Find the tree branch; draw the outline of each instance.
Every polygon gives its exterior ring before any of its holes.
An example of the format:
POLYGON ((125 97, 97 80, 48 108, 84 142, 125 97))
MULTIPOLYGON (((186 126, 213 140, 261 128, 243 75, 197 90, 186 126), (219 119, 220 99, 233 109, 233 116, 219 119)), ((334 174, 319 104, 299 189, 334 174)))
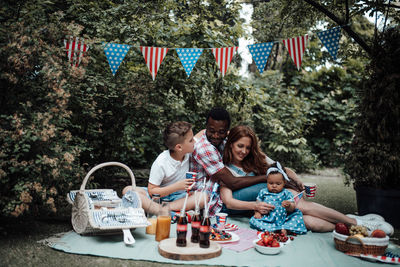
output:
POLYGON ((306 2, 311 5, 324 14, 339 25, 341 25, 343 29, 347 32, 350 37, 354 39, 354 41, 360 45, 370 56, 372 52, 372 51, 371 47, 356 33, 353 31, 346 21, 343 21, 323 6, 317 3, 312 0, 303 0, 306 2))

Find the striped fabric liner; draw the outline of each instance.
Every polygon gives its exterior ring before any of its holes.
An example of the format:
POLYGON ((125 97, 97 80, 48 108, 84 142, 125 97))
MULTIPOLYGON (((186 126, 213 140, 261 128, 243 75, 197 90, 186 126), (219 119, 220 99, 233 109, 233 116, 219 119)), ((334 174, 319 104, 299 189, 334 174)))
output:
MULTIPOLYGON (((85 190, 85 194, 87 195, 89 199, 93 201, 94 203, 100 201, 110 201, 119 202, 122 200, 120 199, 115 191, 111 189, 103 189, 99 190, 85 190)), ((69 200, 73 203, 76 195, 79 190, 69 191, 71 192, 67 195, 69 196, 69 200)))
POLYGON ((109 229, 118 228, 130 228, 134 227, 147 226, 147 219, 145 215, 144 210, 140 208, 136 209, 129 208, 127 209, 101 210, 96 210, 90 211, 95 225, 100 228, 111 228, 109 229))

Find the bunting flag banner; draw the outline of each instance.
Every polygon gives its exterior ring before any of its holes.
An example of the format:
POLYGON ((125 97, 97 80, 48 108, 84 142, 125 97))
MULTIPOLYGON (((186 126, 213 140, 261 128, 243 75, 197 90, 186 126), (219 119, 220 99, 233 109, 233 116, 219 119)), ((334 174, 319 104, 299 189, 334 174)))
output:
POLYGON ((305 49, 308 44, 308 35, 303 35, 305 36, 294 37, 296 38, 291 38, 283 40, 283 42, 288 51, 298 70, 300 70, 300 67, 302 62, 302 58, 305 51, 305 49))
POLYGON ((336 27, 325 31, 319 32, 317 34, 319 38, 330 54, 335 61, 337 58, 337 53, 339 46, 339 42, 341 35, 341 27, 336 27))
POLYGON ((212 51, 215 57, 217 63, 219 67, 222 74, 222 77, 224 77, 227 70, 235 52, 237 51, 238 47, 225 47, 223 48, 212 48, 212 51))
POLYGON ((169 48, 152 47, 140 46, 140 49, 143 55, 150 72, 152 76, 153 81, 154 81, 158 70, 163 60, 169 49, 169 48))
POLYGON ((189 77, 198 59, 201 55, 203 51, 203 49, 197 48, 179 48, 177 49, 176 50, 178 55, 184 68, 187 75, 189 77))
POLYGON ((112 74, 115 76, 116 73, 118 69, 124 58, 128 52, 131 46, 130 45, 111 43, 107 43, 104 49, 104 51, 110 66, 112 74))
POLYGON ((252 56, 252 57, 256 64, 257 68, 262 75, 263 72, 266 64, 271 51, 274 44, 274 42, 270 42, 268 43, 262 43, 258 44, 248 45, 248 48, 252 56))
POLYGON ((71 67, 72 66, 78 67, 84 54, 84 53, 88 51, 89 47, 84 41, 84 38, 75 37, 71 36, 67 36, 67 37, 64 41, 64 46, 66 50, 68 58, 71 63, 71 67))

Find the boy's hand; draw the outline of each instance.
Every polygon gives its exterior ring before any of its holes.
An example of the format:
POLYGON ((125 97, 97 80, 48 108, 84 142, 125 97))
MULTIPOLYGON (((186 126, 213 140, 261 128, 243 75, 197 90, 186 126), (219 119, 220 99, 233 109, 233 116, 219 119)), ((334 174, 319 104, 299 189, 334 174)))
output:
POLYGON ((194 179, 185 179, 184 182, 185 182, 184 185, 184 190, 190 191, 189 190, 191 189, 194 184, 194 179))

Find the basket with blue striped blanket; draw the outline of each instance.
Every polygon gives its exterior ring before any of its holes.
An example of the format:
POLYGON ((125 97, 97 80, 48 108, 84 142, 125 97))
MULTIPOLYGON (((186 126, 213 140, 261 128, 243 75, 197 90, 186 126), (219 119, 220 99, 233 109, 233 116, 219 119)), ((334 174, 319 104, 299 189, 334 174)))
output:
POLYGON ((124 164, 117 162, 107 162, 98 165, 91 169, 85 177, 79 190, 72 191, 67 195, 67 199, 72 205, 72 213, 71 220, 73 228, 78 234, 103 234, 110 233, 122 230, 148 226, 149 224, 145 215, 139 195, 135 190, 136 189, 135 178, 132 171, 124 164), (132 186, 133 190, 126 193, 122 200, 113 189, 100 189, 86 190, 85 187, 90 176, 97 170, 107 166, 119 166, 125 169, 128 173, 132 181, 132 186))

